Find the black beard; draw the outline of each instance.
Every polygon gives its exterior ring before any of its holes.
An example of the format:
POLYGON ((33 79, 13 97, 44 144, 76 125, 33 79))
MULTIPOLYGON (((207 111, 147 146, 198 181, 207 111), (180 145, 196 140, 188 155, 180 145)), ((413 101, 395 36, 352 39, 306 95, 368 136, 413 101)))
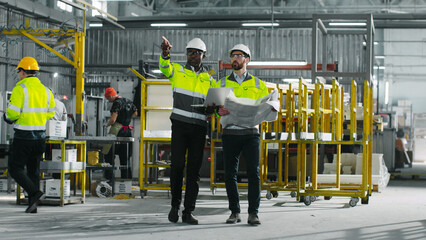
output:
POLYGON ((238 64, 238 62, 234 61, 232 64, 233 71, 234 70, 239 70, 243 68, 242 64, 238 64))

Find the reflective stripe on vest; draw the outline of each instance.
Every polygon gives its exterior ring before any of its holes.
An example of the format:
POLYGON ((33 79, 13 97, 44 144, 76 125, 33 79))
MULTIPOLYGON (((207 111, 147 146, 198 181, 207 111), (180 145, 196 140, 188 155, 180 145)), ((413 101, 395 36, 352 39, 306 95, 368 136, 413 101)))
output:
POLYGON ((18 107, 14 105, 8 104, 7 108, 11 108, 9 109, 13 110, 17 112, 21 112, 21 108, 18 107))
POLYGON ((193 97, 196 97, 204 99, 206 98, 206 95, 203 94, 198 92, 194 92, 189 90, 176 87, 174 87, 173 92, 179 93, 193 97))
MULTIPOLYGON (((174 67, 172 64, 172 72, 170 76, 165 76, 168 78, 172 78, 174 74, 174 67)), ((169 68, 170 67, 170 63, 169 65, 161 65, 160 63, 160 68, 169 68)))
POLYGON ((173 108, 172 111, 172 113, 186 117, 191 118, 197 119, 205 121, 206 120, 206 116, 203 114, 196 113, 194 112, 190 112, 175 108, 173 108))

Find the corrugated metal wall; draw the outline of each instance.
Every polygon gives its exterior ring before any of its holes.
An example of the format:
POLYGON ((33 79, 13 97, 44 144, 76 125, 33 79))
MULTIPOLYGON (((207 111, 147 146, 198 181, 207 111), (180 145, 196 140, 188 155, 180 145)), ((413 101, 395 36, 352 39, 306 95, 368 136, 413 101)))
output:
MULTIPOLYGON (((165 36, 173 45, 172 56, 174 61, 186 61, 185 50, 186 42, 195 37, 199 37, 205 41, 208 51, 206 61, 215 61, 222 60, 229 63, 229 57, 227 52, 234 44, 243 43, 249 46, 253 55, 252 60, 305 60, 311 62, 312 48, 311 29, 261 29, 256 30, 244 29, 196 29, 162 30, 135 29, 117 30, 91 30, 87 31, 86 48, 86 64, 91 65, 109 65, 120 64, 137 66, 139 60, 150 61, 157 61, 160 53, 161 36, 165 36)), ((327 38, 327 55, 328 63, 338 61, 340 67, 339 71, 357 72, 364 69, 364 53, 362 45, 363 40, 361 36, 355 35, 333 35, 327 38)), ((288 71, 266 70, 257 70, 254 74, 268 81, 278 81, 283 78, 292 78, 301 76, 305 78, 310 78, 310 71, 288 71)))

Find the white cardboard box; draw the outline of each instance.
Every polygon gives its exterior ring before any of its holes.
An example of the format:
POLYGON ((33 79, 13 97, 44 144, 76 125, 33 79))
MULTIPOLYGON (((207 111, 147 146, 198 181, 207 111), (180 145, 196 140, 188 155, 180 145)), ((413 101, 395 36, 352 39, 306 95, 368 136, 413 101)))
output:
POLYGON ((117 194, 130 194, 132 190, 132 181, 115 181, 114 184, 114 193, 117 194))
POLYGON ((48 120, 46 124, 46 135, 47 137, 51 137, 66 138, 66 134, 67 122, 65 121, 48 120))
MULTIPOLYGON (((76 162, 77 160, 77 149, 66 149, 65 152, 65 161, 68 162, 76 162)), ((61 149, 52 149, 52 161, 61 161, 61 149)))
MULTIPOLYGON (((41 189, 45 192, 45 196, 48 197, 60 198, 61 179, 49 179, 47 180, 43 180, 40 182, 41 186, 41 189)), ((70 197, 70 180, 64 180, 64 187, 63 194, 64 198, 69 197, 70 197)))

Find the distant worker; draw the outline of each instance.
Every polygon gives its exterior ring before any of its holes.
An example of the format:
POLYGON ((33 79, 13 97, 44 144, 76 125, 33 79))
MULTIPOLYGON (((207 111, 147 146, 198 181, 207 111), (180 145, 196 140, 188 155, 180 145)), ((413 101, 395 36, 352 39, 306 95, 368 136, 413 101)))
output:
MULTIPOLYGON (((224 158, 225 182, 231 215, 226 221, 226 223, 234 223, 241 222, 239 198, 237 179, 239 160, 242 152, 246 164, 248 180, 248 200, 249 204, 248 211, 248 224, 255 225, 261 224, 258 215, 258 210, 260 203, 260 136, 258 126, 240 126, 244 116, 247 119, 247 114, 231 123, 223 124, 231 110, 220 107, 217 113, 222 116, 221 120, 223 131, 222 138, 223 154, 224 158)), ((228 51, 229 53, 233 70, 233 73, 220 80, 216 83, 215 87, 233 87, 233 92, 238 99, 242 99, 249 104, 253 104, 259 99, 268 95, 268 89, 263 81, 247 72, 247 66, 251 57, 250 49, 246 45, 238 44, 228 51)), ((278 111, 270 107, 271 111, 278 111)))
POLYGON ((51 91, 41 83, 39 79, 35 76, 39 69, 37 61, 31 57, 22 58, 17 67, 19 80, 13 89, 4 119, 7 123, 12 124, 15 131, 11 149, 11 156, 8 162, 8 170, 10 174, 21 187, 23 187, 28 194, 29 198, 28 200, 29 204, 25 212, 28 213, 37 213, 37 207, 44 194, 39 188, 40 176, 40 162, 45 149, 45 139, 46 121, 54 116, 54 110, 55 106, 54 97, 51 91))
POLYGON ((173 92, 173 109, 170 117, 172 124, 171 149, 171 166, 170 181, 172 198, 171 205, 171 209, 168 216, 169 221, 176 223, 179 219, 179 211, 182 200, 182 189, 185 165, 186 162, 186 187, 184 205, 184 209, 182 212, 182 222, 190 224, 198 224, 198 220, 193 215, 199 190, 200 170, 202 163, 207 130, 206 114, 200 112, 191 105, 198 104, 203 104, 208 90, 216 82, 209 73, 209 67, 202 64, 202 60, 206 57, 206 44, 199 38, 195 38, 189 41, 186 46, 187 61, 185 65, 170 62, 170 51, 172 46, 168 40, 163 36, 163 41, 161 45, 162 52, 159 62, 162 73, 169 79, 172 84, 173 92))
MULTIPOLYGON (((111 114, 111 117, 105 126, 111 126, 109 133, 118 137, 132 137, 132 133, 133 127, 129 126, 132 118, 137 116, 137 109, 131 100, 122 97, 117 94, 114 88, 106 88, 104 95, 108 101, 113 103, 110 110, 111 114)), ((127 166, 128 162, 129 155, 127 155, 131 153, 131 148, 127 149, 128 143, 123 144, 117 144, 115 150, 115 154, 119 154, 120 164, 127 166)), ((115 157, 111 150, 111 144, 105 144, 102 152, 105 156, 105 160, 112 165, 115 157)), ((121 179, 132 179, 132 174, 131 169, 126 168, 121 168, 121 179)), ((105 173, 107 179, 110 179, 114 178, 112 170, 106 170, 105 173)))
POLYGON ((58 99, 58 97, 55 97, 54 102, 55 100, 55 114, 52 120, 61 121, 67 121, 67 110, 64 103, 60 100, 62 99, 58 99))

